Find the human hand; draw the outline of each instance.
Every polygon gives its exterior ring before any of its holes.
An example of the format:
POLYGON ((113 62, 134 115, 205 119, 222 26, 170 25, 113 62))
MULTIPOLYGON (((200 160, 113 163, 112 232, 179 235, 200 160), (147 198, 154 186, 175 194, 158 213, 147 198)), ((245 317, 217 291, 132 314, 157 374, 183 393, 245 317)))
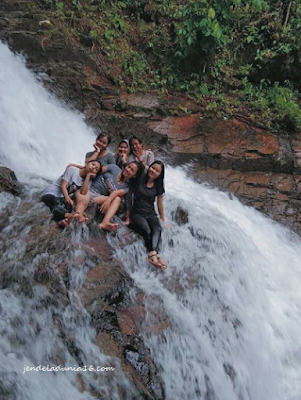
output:
POLYGON ((94 147, 96 151, 100 153, 100 149, 97 144, 98 143, 94 143, 93 147, 94 147))
POLYGON ((162 226, 166 229, 170 229, 171 226, 169 222, 165 220, 166 221, 162 221, 162 226))
POLYGON ((104 204, 103 202, 100 208, 101 211, 104 215, 107 212, 110 206, 111 202, 108 198, 107 200, 104 201, 104 204))
POLYGON ((128 217, 126 217, 125 221, 122 223, 127 226, 130 224, 130 218, 128 217))
POLYGON ((86 175, 86 178, 90 179, 94 179, 95 178, 97 174, 92 172, 88 172, 86 175))
POLYGON ((74 201, 68 196, 69 197, 65 197, 67 198, 65 199, 68 204, 71 205, 72 208, 74 204, 74 201))

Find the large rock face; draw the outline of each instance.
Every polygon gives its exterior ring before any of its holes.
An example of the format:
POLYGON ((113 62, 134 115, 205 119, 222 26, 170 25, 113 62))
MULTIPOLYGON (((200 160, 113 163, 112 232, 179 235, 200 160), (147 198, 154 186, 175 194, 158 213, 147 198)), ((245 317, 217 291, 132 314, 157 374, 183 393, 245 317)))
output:
POLYGON ((178 163, 190 162, 193 167, 193 173, 198 179, 208 181, 224 190, 235 193, 240 199, 288 225, 300 232, 299 214, 300 200, 299 191, 301 168, 301 137, 278 137, 264 130, 254 126, 247 116, 239 115, 231 120, 222 120, 205 113, 203 108, 195 101, 183 97, 165 96, 158 96, 150 94, 126 94, 111 84, 110 77, 103 55, 96 51, 90 38, 82 36, 76 41, 53 29, 54 15, 40 8, 40 2, 32 0, 14 2, 5 0, 0 3, 0 37, 8 42, 12 50, 26 53, 28 66, 38 72, 44 72, 53 79, 45 81, 45 85, 70 104, 85 114, 87 122, 99 130, 107 130, 113 137, 113 146, 122 138, 135 134, 139 136, 157 153, 158 157, 178 163))

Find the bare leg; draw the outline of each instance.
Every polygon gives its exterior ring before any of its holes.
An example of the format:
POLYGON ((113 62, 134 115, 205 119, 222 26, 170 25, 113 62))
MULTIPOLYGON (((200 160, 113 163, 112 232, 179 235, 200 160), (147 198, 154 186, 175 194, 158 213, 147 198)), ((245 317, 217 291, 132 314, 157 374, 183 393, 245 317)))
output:
POLYGON ((79 222, 83 222, 87 221, 87 218, 84 217, 84 212, 86 209, 89 203, 90 199, 90 195, 88 194, 84 195, 79 192, 81 191, 77 191, 75 194, 76 204, 75 212, 74 214, 74 218, 77 218, 79 222))
POLYGON ((109 208, 106 213, 103 220, 99 225, 100 228, 105 230, 112 231, 116 231, 118 228, 118 224, 116 223, 112 223, 111 220, 116 213, 119 207, 121 202, 121 198, 120 197, 116 197, 111 203, 109 208))

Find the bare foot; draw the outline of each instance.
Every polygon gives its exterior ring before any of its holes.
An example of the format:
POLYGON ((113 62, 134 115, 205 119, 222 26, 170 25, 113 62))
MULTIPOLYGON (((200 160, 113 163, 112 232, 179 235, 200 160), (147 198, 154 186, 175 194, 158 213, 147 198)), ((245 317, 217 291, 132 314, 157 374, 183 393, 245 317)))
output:
POLYGON ((148 262, 157 268, 161 270, 165 270, 167 267, 165 263, 160 256, 156 251, 151 251, 148 255, 148 262))
POLYGON ((80 213, 79 212, 75 212, 73 213, 65 213, 65 219, 67 219, 69 224, 73 221, 71 220, 75 218, 76 220, 80 215, 80 213))
POLYGON ((58 222, 58 225, 62 228, 67 228, 69 226, 69 222, 67 218, 64 219, 58 222))
POLYGON ((113 223, 109 222, 105 223, 103 222, 99 224, 99 228, 113 232, 117 230, 118 228, 118 223, 113 223))
POLYGON ((82 223, 88 221, 88 218, 84 216, 84 215, 79 212, 75 212, 72 218, 73 218, 77 219, 79 223, 82 223))
POLYGON ((159 267, 161 270, 165 270, 167 267, 166 263, 161 257, 159 253, 157 253, 157 257, 159 265, 158 269, 159 267))

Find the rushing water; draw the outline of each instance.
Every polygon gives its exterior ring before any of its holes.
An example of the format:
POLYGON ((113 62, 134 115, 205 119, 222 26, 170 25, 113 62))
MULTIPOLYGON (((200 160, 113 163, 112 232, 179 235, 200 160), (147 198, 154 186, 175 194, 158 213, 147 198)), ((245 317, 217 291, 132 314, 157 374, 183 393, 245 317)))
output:
MULTIPOLYGON (((121 247, 122 235, 108 236, 118 258, 145 294, 146 318, 141 331, 161 374, 168 400, 196 399, 213 400, 300 400, 301 396, 301 244, 299 238, 255 211, 230 198, 225 194, 192 181, 184 169, 168 167, 166 173, 166 212, 171 227, 164 231, 162 254, 169 264, 165 272, 156 271, 147 264, 141 240, 121 247), (179 205, 188 211, 189 221, 182 227, 173 222, 175 211, 179 205)), ((42 177, 53 178, 58 176, 70 161, 81 161, 93 141, 93 133, 84 123, 81 116, 68 110, 54 100, 25 68, 22 60, 12 55, 4 45, 0 44, 0 127, 1 149, 0 160, 15 171, 18 177, 32 186, 32 176, 36 176, 34 188, 42 177)), ((71 305, 66 309, 56 304, 46 310, 38 310, 34 317, 29 310, 48 296, 47 289, 39 286, 30 300, 9 289, 0 290, 0 311, 1 353, 0 376, 6 376, 6 389, 18 399, 87 399, 94 398, 91 394, 78 392, 74 385, 74 374, 22 374, 24 365, 39 364, 50 357, 54 348, 65 356, 64 362, 72 365, 77 361, 65 352, 63 342, 51 333, 57 329, 53 325, 34 341, 36 334, 32 326, 52 324, 50 314, 55 312, 61 316, 78 347, 82 349, 84 359, 100 366, 109 361, 93 343, 94 330, 88 327, 89 317, 81 305, 76 291, 82 279, 81 275, 70 291, 71 305), (74 321, 74 314, 81 316, 74 321)), ((22 235, 16 239, 12 235, 15 222, 12 218, 9 226, 3 231, 6 235, 4 260, 12 266, 22 255, 22 235)), ((95 384, 106 398, 119 398, 117 392, 112 389, 117 381, 122 383, 130 398, 134 396, 124 376, 118 372, 105 383, 96 379, 95 384)), ((0 213, 8 205, 17 208, 20 201, 9 195, 1 195, 0 213)), ((20 273, 26 275, 26 270, 20 266, 20 273)))

